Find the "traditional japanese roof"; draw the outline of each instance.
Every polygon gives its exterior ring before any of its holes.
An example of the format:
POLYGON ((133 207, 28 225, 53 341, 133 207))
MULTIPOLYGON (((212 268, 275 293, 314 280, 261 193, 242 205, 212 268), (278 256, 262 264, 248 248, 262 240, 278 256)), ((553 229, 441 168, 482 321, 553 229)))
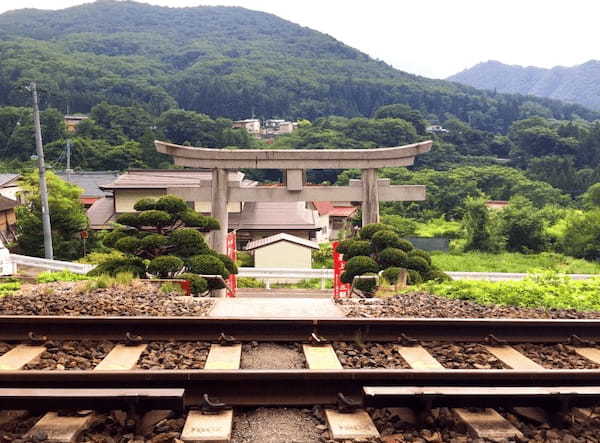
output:
MULTIPOLYGON (((245 202, 242 211, 237 229, 244 230, 319 230, 318 222, 315 211, 305 208, 305 202, 245 202)), ((230 220, 230 228, 233 224, 233 220, 230 220)))
MULTIPOLYGON (((69 182, 83 189, 82 199, 90 199, 99 198, 110 194, 101 188, 117 179, 120 173, 117 171, 75 171, 71 172, 69 182)), ((56 171, 57 175, 62 179, 66 181, 67 179, 67 174, 63 171, 56 171)))
POLYGON ((87 211, 87 214, 91 229, 101 229, 110 228, 110 224, 116 215, 114 209, 114 201, 112 197, 104 197, 95 201, 87 211))
POLYGON ((4 211, 8 210, 13 209, 18 205, 18 202, 9 198, 0 195, 0 211, 4 211))
POLYGON ((352 215, 356 212, 358 208, 353 206, 337 206, 330 202, 313 202, 314 205, 320 216, 321 215, 326 215, 342 217, 348 217, 352 215))
MULTIPOLYGON (((209 170, 172 169, 170 170, 130 170, 120 175, 113 181, 101 187, 101 189, 146 189, 150 188, 157 189, 165 189, 169 187, 183 187, 187 186, 194 187, 199 186, 200 182, 211 182, 213 173, 209 170)), ((238 171, 229 172, 228 180, 233 181, 242 182, 244 174, 238 171)), ((247 186, 251 185, 251 181, 244 181, 243 185, 247 186)))
POLYGON ((0 187, 13 186, 15 186, 17 181, 21 176, 20 174, 12 173, 0 173, 0 187))
POLYGON ((286 241, 300 245, 306 247, 319 250, 319 246, 317 243, 292 235, 285 233, 280 233, 278 234, 261 239, 249 242, 244 249, 247 250, 251 250, 259 248, 276 243, 282 241, 286 241))

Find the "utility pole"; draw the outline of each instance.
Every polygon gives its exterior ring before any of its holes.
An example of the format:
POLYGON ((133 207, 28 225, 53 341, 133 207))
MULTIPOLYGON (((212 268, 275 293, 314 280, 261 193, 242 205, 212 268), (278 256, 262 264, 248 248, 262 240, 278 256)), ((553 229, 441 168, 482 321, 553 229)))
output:
POLYGON ((53 251, 49 208, 48 199, 48 193, 45 172, 45 166, 42 139, 36 82, 32 82, 29 87, 33 97, 33 112, 35 136, 39 175, 40 198, 41 198, 42 217, 44 240, 45 259, 53 259, 53 251))
MULTIPOLYGON (((71 142, 70 137, 68 137, 66 143, 66 181, 70 183, 72 170, 71 169, 71 142)), ((69 115, 69 106, 67 103, 67 115, 69 115)))

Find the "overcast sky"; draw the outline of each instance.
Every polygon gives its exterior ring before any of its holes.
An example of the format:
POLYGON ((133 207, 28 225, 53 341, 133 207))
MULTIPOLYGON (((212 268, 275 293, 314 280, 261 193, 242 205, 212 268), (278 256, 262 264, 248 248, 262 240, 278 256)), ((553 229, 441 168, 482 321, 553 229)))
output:
MULTIPOLYGON (((598 16, 600 5, 593 0, 370 0, 221 0, 217 1, 187 0, 142 0, 146 3, 173 7, 207 5, 234 5, 272 13, 289 20, 328 34, 349 45, 405 71, 435 78, 444 78, 482 61, 497 60, 505 63, 545 67, 570 66, 592 59, 600 59, 600 46, 598 42, 598 16)), ((0 13, 15 8, 15 4, 20 8, 59 9, 87 2, 85 0, 20 0, 16 2, 0 0, 0 13)))

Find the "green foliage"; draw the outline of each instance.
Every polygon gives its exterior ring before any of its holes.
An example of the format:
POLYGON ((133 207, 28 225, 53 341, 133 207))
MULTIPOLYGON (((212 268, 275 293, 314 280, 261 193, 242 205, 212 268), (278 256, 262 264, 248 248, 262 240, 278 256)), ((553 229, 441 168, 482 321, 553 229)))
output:
MULTIPOLYGON (((319 250, 314 250, 311 252, 312 262, 312 267, 315 268, 331 269, 333 266, 332 247, 330 243, 320 243, 319 246, 319 250)), ((253 260, 251 266, 255 266, 253 260)), ((238 253, 238 261, 239 259, 239 251, 238 253)))
POLYGON ((150 234, 141 238, 139 246, 140 247, 145 250, 158 250, 165 247, 169 244, 169 240, 166 236, 159 234, 150 234))
POLYGON ((219 254, 215 254, 217 258, 219 258, 223 263, 229 274, 238 274, 238 268, 237 266, 230 257, 224 254, 223 254, 217 253, 219 254))
MULTIPOLYGON (((224 264, 219 258, 212 255, 205 254, 203 255, 198 255, 190 257, 186 264, 187 271, 197 274, 208 275, 221 275, 224 279, 228 277, 229 273, 224 264)), ((208 283, 209 289, 219 289, 223 288, 223 285, 215 279, 207 279, 208 283)))
POLYGON ((209 249, 202 234, 194 229, 188 228, 183 229, 179 229, 172 232, 169 238, 170 241, 173 246, 173 253, 181 257, 187 257, 201 253, 207 252, 209 249))
POLYGON ((86 275, 99 276, 104 275, 115 276, 122 272, 129 272, 138 277, 146 277, 146 266, 143 260, 138 257, 129 257, 110 259, 100 264, 86 275))
POLYGON ((364 226, 360 229, 359 234, 360 239, 365 240, 371 240, 374 234, 380 231, 385 230, 389 230, 389 227, 383 224, 379 223, 371 223, 373 224, 368 224, 364 226))
POLYGON ((450 276, 443 272, 438 270, 430 270, 422 274, 423 276, 423 280, 426 281, 434 281, 440 283, 446 282, 452 280, 450 276))
POLYGON ((219 223, 214 217, 204 216, 193 211, 189 210, 180 214, 179 216, 182 221, 186 226, 200 228, 207 231, 220 229, 219 223))
POLYGON ((165 282, 160 286, 159 291, 162 294, 169 295, 171 294, 184 295, 184 291, 182 287, 178 284, 174 282, 165 282))
POLYGON ((407 285, 418 285, 422 283, 423 279, 421 275, 418 271, 411 269, 408 270, 407 281, 407 285))
POLYGON ((586 192, 583 196, 585 202, 588 207, 592 208, 596 208, 600 207, 600 183, 595 183, 588 188, 586 192))
POLYGON ((418 249, 412 249, 408 254, 409 258, 410 257, 414 256, 422 258, 431 266, 432 262, 431 256, 425 251, 418 249))
POLYGON ((104 234, 102 237, 102 242, 106 247, 110 248, 114 248, 118 240, 119 240, 127 236, 128 234, 124 231, 117 229, 114 230, 104 234))
POLYGON ((430 270, 430 266, 426 259, 422 257, 408 255, 405 260, 405 267, 409 269, 415 270, 424 275, 430 270))
MULTIPOLYGON (((250 253, 246 251, 238 251, 237 254, 237 265, 240 267, 254 267, 254 256, 250 253)), ((314 255, 313 256, 313 266, 314 266, 319 263, 315 260, 314 255)), ((331 256, 331 251, 330 254, 331 256)), ((239 282, 239 277, 238 280, 239 282)))
POLYGON ((184 273, 179 275, 178 274, 178 278, 190 281, 192 294, 196 295, 200 295, 205 293, 208 289, 208 284, 207 280, 200 276, 192 273, 184 273))
POLYGON ((401 237, 412 235, 416 234, 417 224, 414 220, 398 215, 381 215, 381 222, 387 226, 401 237))
POLYGON ((442 217, 437 217, 422 223, 417 223, 414 234, 420 237, 435 238, 433 237, 460 238, 462 227, 460 222, 446 220, 442 217))
POLYGON ((160 229, 169 225, 173 222, 172 216, 168 213, 164 211, 158 210, 147 210, 141 212, 137 214, 138 226, 148 226, 155 227, 160 229))
POLYGON ((397 244, 397 248, 403 250, 403 251, 408 252, 412 251, 414 248, 413 244, 409 241, 405 239, 400 239, 397 244))
POLYGON ((355 281, 354 287, 362 292, 367 295, 371 295, 377 290, 378 284, 377 273, 367 273, 360 276, 365 278, 360 278, 355 281))
POLYGON ((115 249, 126 254, 131 254, 136 255, 136 252, 140 249, 141 245, 141 240, 135 237, 131 236, 126 236, 119 239, 115 244, 115 249))
POLYGON ((166 195, 161 197, 156 201, 154 205, 154 209, 168 213, 173 215, 180 214, 188 210, 188 207, 185 201, 178 197, 171 195, 166 195))
POLYGON ((250 277, 239 277, 237 280, 238 288, 263 288, 266 286, 264 282, 250 277))
POLYGON ((383 271, 381 275, 387 282, 393 285, 397 283, 401 273, 404 270, 400 267, 389 267, 383 271))
POLYGON ((88 254, 84 257, 78 260, 79 263, 94 264, 99 264, 110 259, 116 259, 125 257, 121 252, 114 250, 110 252, 92 252, 88 254))
POLYGON ((378 232, 374 233, 371 239, 371 243, 373 248, 376 252, 380 252, 387 248, 400 248, 400 237, 394 232, 390 230, 379 230, 378 232))
MULTIPOLYGON (((143 198, 139 200, 134 204, 134 209, 137 211, 143 211, 157 209, 156 206, 156 199, 152 198, 143 198)), ((132 214, 126 214, 129 215, 134 215, 132 214)))
POLYGON ((466 251, 496 252, 499 249, 497 241, 494 237, 491 224, 489 211, 482 199, 471 199, 466 202, 466 212, 463 221, 463 225, 466 235, 466 243, 464 249, 466 251))
POLYGON ((522 197, 515 197, 506 208, 503 209, 498 215, 498 224, 500 235, 502 235, 505 241, 505 247, 510 252, 539 252, 544 250, 547 245, 547 239, 544 230, 544 221, 541 213, 534 208, 530 201, 522 197))
POLYGON ((594 209, 578 216, 569 218, 567 224, 564 236, 561 240, 560 245, 563 252, 572 256, 589 260, 600 260, 600 209, 594 209))
POLYGON ((160 278, 173 278, 177 273, 181 271, 184 265, 183 260, 178 257, 166 255, 162 256, 156 257, 150 261, 147 268, 148 272, 160 278))
POLYGON ((407 254, 402 249, 390 247, 383 250, 377 257, 377 261, 381 269, 385 269, 391 267, 406 267, 406 262, 407 254))
POLYGON ((39 274, 36 278, 36 283, 66 282, 70 282, 83 280, 87 280, 91 277, 85 275, 79 274, 74 273, 69 271, 46 271, 39 274))
POLYGON ((347 246, 346 251, 343 256, 346 261, 356 256, 368 256, 372 254, 373 250, 370 242, 366 240, 354 240, 349 242, 347 246))
MULTIPOLYGON (((65 182, 51 172, 47 172, 46 176, 48 189, 48 197, 52 230, 52 240, 55 259, 72 260, 77 259, 83 256, 83 243, 78 233, 88 228, 88 221, 84 209, 79 200, 82 190, 76 186, 65 182)), ((16 247, 18 252, 27 255, 39 257, 44 257, 41 203, 39 189, 39 179, 37 171, 23 175, 21 182, 21 187, 26 204, 17 207, 16 212, 17 219, 16 226, 18 234, 16 247)), ((92 235, 87 245, 93 247, 95 240, 92 235)))
POLYGON ((574 280, 551 273, 547 273, 537 276, 531 276, 521 281, 507 281, 497 282, 458 280, 441 283, 429 282, 420 287, 436 295, 454 299, 474 301, 485 305, 492 304, 530 308, 553 309, 574 309, 584 311, 600 311, 600 302, 597 296, 600 290, 600 277, 588 280, 574 280))
POLYGON ((125 213, 127 214, 123 214, 119 215, 116 219, 116 222, 121 225, 132 227, 135 227, 140 226, 141 222, 140 224, 139 214, 135 213, 125 213))
POLYGON ((377 273, 379 269, 377 262, 371 258, 366 256, 356 256, 347 261, 344 272, 341 277, 342 282, 347 283, 351 283, 354 277, 360 275, 368 273, 377 273))
POLYGON ((600 264, 570 257, 561 254, 545 252, 540 254, 526 254, 505 252, 497 254, 474 252, 455 252, 449 253, 433 252, 431 256, 434 266, 445 271, 499 272, 522 273, 534 272, 538 270, 550 270, 567 274, 573 273, 592 274, 600 273, 600 264))

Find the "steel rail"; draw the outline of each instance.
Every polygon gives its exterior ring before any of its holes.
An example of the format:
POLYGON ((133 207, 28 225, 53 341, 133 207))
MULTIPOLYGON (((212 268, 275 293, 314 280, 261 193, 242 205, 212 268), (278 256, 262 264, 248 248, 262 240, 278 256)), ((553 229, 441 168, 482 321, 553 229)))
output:
POLYGON ((122 371, 50 371, 46 370, 0 371, 0 385, 4 388, 19 388, 38 389, 47 388, 76 389, 139 389, 144 388, 185 389, 185 404, 198 404, 205 393, 232 406, 295 405, 334 404, 340 392, 351 398, 358 399, 362 398, 364 386, 375 386, 466 387, 470 386, 494 388, 501 387, 583 387, 597 386, 600 379, 600 370, 546 370, 528 371, 506 370, 432 370, 428 371, 389 369, 357 370, 314 370, 299 369, 295 370, 144 370, 122 371))
POLYGON ((339 318, 317 319, 308 318, 270 319, 265 318, 153 317, 17 316, 0 316, 0 341, 26 341, 32 339, 93 339, 124 340, 132 336, 138 336, 140 340, 198 340, 215 341, 224 333, 240 341, 306 341, 314 333, 328 340, 395 341, 401 336, 417 340, 460 341, 476 342, 485 340, 491 336, 507 343, 529 342, 536 343, 566 343, 574 336, 585 341, 600 341, 600 320, 500 319, 386 318, 339 318))

